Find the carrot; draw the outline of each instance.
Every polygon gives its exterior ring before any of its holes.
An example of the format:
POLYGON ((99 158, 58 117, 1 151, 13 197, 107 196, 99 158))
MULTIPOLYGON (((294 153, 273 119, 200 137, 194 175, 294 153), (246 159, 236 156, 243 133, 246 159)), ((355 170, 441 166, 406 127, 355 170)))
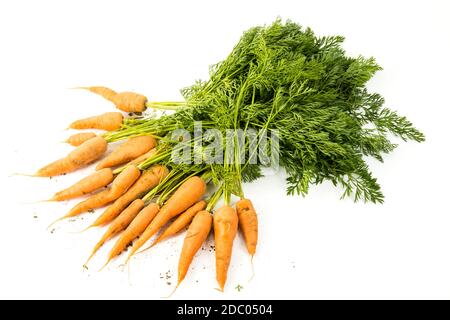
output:
POLYGON ((74 207, 64 216, 56 220, 52 225, 56 222, 69 217, 73 217, 78 215, 84 212, 98 208, 103 206, 117 199, 129 189, 138 178, 141 172, 134 166, 129 166, 115 178, 113 182, 111 187, 98 193, 79 203, 74 207))
POLYGON ((253 206, 251 201, 247 199, 242 199, 236 203, 236 209, 239 220, 239 227, 243 233, 247 249, 250 255, 253 256, 255 253, 257 244, 258 236, 258 221, 256 212, 253 206))
POLYGON ((113 131, 119 129, 121 126, 123 121, 123 117, 122 113, 118 112, 108 112, 97 116, 94 116, 78 120, 71 123, 69 127, 73 129, 97 129, 109 131, 113 131))
POLYGON ((156 140, 151 136, 138 136, 130 139, 122 144, 109 155, 98 164, 96 168, 98 170, 108 167, 116 166, 133 160, 149 151, 156 146, 156 140))
POLYGON ((133 244, 132 248, 127 260, 141 247, 164 225, 171 219, 186 210, 200 199, 206 191, 206 184, 204 180, 196 175, 186 180, 167 201, 162 207, 157 216, 153 220, 143 233, 141 237, 133 244))
POLYGON ((112 181, 113 181, 114 177, 112 170, 107 168, 97 171, 85 178, 79 181, 70 187, 56 193, 50 200, 53 201, 62 201, 71 199, 79 197, 89 193, 107 185, 112 181))
POLYGON ((112 102, 116 105, 117 108, 123 111, 128 112, 143 112, 146 108, 147 98, 143 95, 131 92, 122 92, 115 95, 112 102))
POLYGON ((199 211, 195 216, 187 231, 184 241, 179 261, 178 268, 178 279, 177 288, 185 277, 188 271, 190 265, 196 253, 200 248, 205 241, 208 236, 211 229, 212 220, 211 214, 207 211, 199 211))
POLYGON ((234 208, 226 205, 222 207, 215 212, 213 217, 214 225, 215 248, 216 262, 216 278, 218 282, 220 290, 223 291, 227 277, 227 273, 231 258, 232 252, 233 241, 236 235, 238 226, 238 217, 234 208))
POLYGON ((145 161, 146 160, 156 155, 156 148, 152 148, 151 150, 135 159, 127 163, 121 167, 117 168, 114 172, 120 172, 126 168, 128 166, 134 164, 134 165, 138 165, 145 161))
POLYGON ((106 152, 107 148, 107 143, 105 139, 101 137, 95 137, 85 142, 67 155, 66 157, 53 162, 42 168, 38 170, 35 176, 43 177, 47 177, 54 176, 74 171, 93 162, 98 159, 106 152))
POLYGON ((73 146, 78 146, 80 145, 86 141, 95 137, 96 137, 96 134, 91 132, 81 132, 83 133, 78 133, 71 136, 66 140, 67 143, 73 146))
POLYGON ((155 155, 157 150, 155 149, 157 148, 152 148, 152 149, 142 155, 131 161, 126 165, 133 164, 138 165, 148 159, 155 155))
POLYGON ((153 242, 152 246, 156 245, 159 242, 178 233, 180 231, 185 227, 190 224, 196 214, 201 211, 205 209, 206 205, 206 201, 202 200, 192 206, 179 216, 169 227, 165 229, 163 233, 153 242))
POLYGON ((124 92, 118 93, 108 88, 104 87, 94 86, 96 87, 82 87, 85 89, 97 94, 114 103, 118 109, 127 112, 141 112, 145 110, 146 106, 147 98, 143 95, 131 92, 124 92))
POLYGON ((137 181, 141 174, 141 172, 136 166, 132 165, 123 170, 115 179, 111 187, 111 193, 115 200, 125 193, 137 181))
POLYGON ((90 87, 83 87, 81 88, 86 89, 105 98, 106 99, 112 101, 113 97, 118 93, 113 90, 105 87, 99 86, 94 86, 90 87))
POLYGON ((111 250, 108 255, 108 259, 106 263, 107 264, 114 258, 124 251, 128 245, 142 233, 154 218, 157 214, 159 210, 159 206, 155 203, 151 203, 139 212, 135 219, 131 223, 116 242, 114 246, 111 250))
POLYGON ((116 200, 112 205, 105 210, 102 214, 91 226, 100 226, 107 223, 111 221, 116 217, 127 207, 129 203, 143 195, 146 192, 153 188, 161 182, 168 174, 168 170, 165 166, 161 166, 157 165, 145 171, 132 187, 123 195, 116 200))
POLYGON ((95 254, 103 245, 107 241, 128 227, 129 225, 138 214, 145 205, 144 201, 140 199, 136 199, 111 223, 107 230, 99 241, 95 246, 85 264, 86 265, 95 254))

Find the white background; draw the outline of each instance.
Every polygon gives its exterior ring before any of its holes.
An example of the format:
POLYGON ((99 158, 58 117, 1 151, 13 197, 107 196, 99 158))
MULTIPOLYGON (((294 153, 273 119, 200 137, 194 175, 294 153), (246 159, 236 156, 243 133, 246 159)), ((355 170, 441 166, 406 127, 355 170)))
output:
POLYGON ((212 239, 198 255, 187 278, 173 297, 178 298, 362 299, 375 298, 450 298, 450 212, 448 203, 449 107, 450 8, 447 1, 169 1, 4 1, 0 2, 0 106, 3 114, 1 123, 0 298, 159 298, 168 294, 174 285, 175 278, 166 279, 165 272, 176 273, 177 258, 182 242, 182 235, 133 260, 130 272, 120 270, 120 259, 101 273, 96 273, 112 243, 98 254, 89 271, 83 271, 81 266, 102 231, 94 230, 79 234, 69 233, 81 229, 99 214, 85 216, 83 220, 60 224, 52 235, 45 227, 75 204, 26 204, 46 197, 77 180, 89 170, 51 180, 9 176, 14 172, 33 172, 41 166, 67 153, 72 148, 61 143, 70 133, 64 130, 71 120, 112 110, 111 104, 94 95, 69 88, 86 85, 106 85, 118 90, 132 90, 146 94, 151 100, 174 100, 180 98, 179 89, 199 78, 207 78, 208 65, 225 58, 244 30, 254 25, 272 22, 279 15, 313 28, 318 35, 340 34, 346 36, 345 48, 353 55, 374 56, 384 68, 370 83, 370 89, 381 93, 386 99, 386 105, 407 116, 427 137, 425 144, 402 143, 394 153, 386 157, 384 165, 370 160, 371 168, 381 184, 386 197, 384 205, 355 204, 350 200, 339 201, 340 192, 327 184, 313 188, 306 198, 285 196, 283 176, 271 176, 245 186, 246 195, 253 200, 260 217, 260 244, 254 260, 256 276, 249 283, 250 265, 241 237, 237 238, 225 294, 215 290, 214 255, 208 249, 212 239), (240 293, 234 288, 239 284, 244 286, 240 293))

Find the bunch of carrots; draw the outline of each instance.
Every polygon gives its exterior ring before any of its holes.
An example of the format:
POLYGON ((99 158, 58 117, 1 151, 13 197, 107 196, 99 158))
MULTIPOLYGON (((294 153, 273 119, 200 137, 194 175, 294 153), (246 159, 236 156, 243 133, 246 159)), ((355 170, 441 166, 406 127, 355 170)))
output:
MULTIPOLYGON (((124 253, 131 244, 125 263, 138 252, 146 250, 180 232, 188 227, 179 259, 177 288, 185 277, 196 253, 205 241, 212 230, 214 230, 216 269, 216 277, 220 291, 224 289, 233 249, 233 242, 238 231, 238 225, 243 234, 249 254, 252 258, 256 251, 258 232, 258 221, 256 212, 251 201, 242 196, 233 208, 230 204, 230 189, 225 181, 213 181, 213 174, 207 165, 186 167, 176 165, 170 161, 167 143, 159 143, 160 137, 147 134, 136 134, 129 138, 118 138, 125 141, 105 157, 108 144, 117 140, 114 134, 97 135, 91 132, 80 132, 68 138, 67 142, 76 148, 65 157, 55 161, 38 170, 34 176, 41 177, 51 177, 68 173, 97 162, 93 173, 69 187, 56 193, 49 201, 64 201, 84 196, 88 197, 76 205, 66 214, 55 221, 52 225, 63 219, 78 216, 89 211, 108 206, 88 228, 97 227, 106 227, 106 231, 93 249, 84 265, 86 266, 98 250, 108 241, 116 237, 116 241, 108 256, 105 267, 110 261, 124 253), (214 211, 215 205, 223 195, 225 199, 225 205, 214 211), (147 249, 142 249, 159 231, 159 234, 147 249), (207 196, 207 184, 212 186, 214 191, 207 196)), ((143 112, 149 104, 145 96, 129 92, 117 93, 105 87, 87 87, 90 91, 98 94, 111 101, 121 110, 128 113, 143 112)), ((112 131, 127 127, 127 119, 131 123, 136 119, 126 117, 120 112, 109 112, 101 115, 75 121, 69 127, 73 129, 94 129, 112 131)))
POLYGON ((384 100, 380 94, 369 92, 365 85, 381 67, 371 58, 347 56, 342 46, 344 38, 340 36, 318 37, 310 30, 290 21, 277 20, 269 26, 257 26, 246 31, 226 59, 211 67, 208 81, 197 81, 181 91, 184 101, 149 101, 146 96, 131 92, 119 92, 103 87, 82 87, 111 101, 120 110, 72 122, 69 128, 105 130, 102 135, 84 131, 68 138, 67 142, 76 148, 66 156, 38 170, 35 176, 49 177, 68 173, 97 162, 94 173, 70 187, 55 194, 51 201, 62 201, 87 195, 88 196, 57 221, 99 208, 108 206, 88 228, 108 226, 106 232, 93 249, 86 264, 107 241, 117 237, 116 243, 110 252, 105 265, 125 251, 131 245, 126 261, 145 248, 148 242, 156 237, 147 249, 188 227, 178 266, 178 286, 184 279, 195 254, 213 229, 214 234, 216 263, 216 276, 220 291, 224 289, 232 254, 233 243, 239 228, 244 236, 248 252, 251 257, 255 254, 258 237, 258 219, 252 202, 244 196, 243 183, 256 180, 263 175, 262 169, 274 159, 286 173, 287 194, 307 195, 310 186, 328 181, 343 191, 342 197, 353 197, 355 201, 382 203, 384 198, 380 185, 370 170, 366 158, 371 157, 383 162, 383 156, 393 151, 397 145, 390 140, 393 135, 407 141, 423 142, 426 138, 407 118, 384 106, 384 100), (194 150, 187 157, 189 161, 176 161, 173 156, 180 147, 194 150), (147 108, 174 111, 157 117, 141 115, 147 108), (221 147, 223 162, 205 161, 217 156, 212 140, 221 147), (111 143, 119 141, 123 142, 106 156, 111 143), (196 135, 199 121, 206 135, 196 135), (223 198, 225 205, 216 209, 216 205, 223 198), (181 128, 187 135, 176 136, 181 128), (253 162, 257 153, 260 161, 253 162), (265 139, 270 132, 272 140, 265 139))

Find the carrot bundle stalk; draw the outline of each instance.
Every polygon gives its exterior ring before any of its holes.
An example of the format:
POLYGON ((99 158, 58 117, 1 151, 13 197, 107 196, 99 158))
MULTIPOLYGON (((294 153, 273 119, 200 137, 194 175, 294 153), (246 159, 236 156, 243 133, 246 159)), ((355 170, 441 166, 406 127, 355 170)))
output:
POLYGON ((56 193, 50 200, 53 201, 62 201, 76 198, 90 193, 98 189, 106 186, 113 181, 114 177, 112 170, 108 168, 106 168, 95 172, 71 186, 67 188, 56 193))
POLYGON ((188 271, 190 265, 196 253, 201 247, 207 238, 210 232, 213 218, 212 220, 211 214, 207 211, 204 210, 197 213, 193 219, 189 227, 185 237, 182 249, 180 256, 178 267, 178 279, 177 288, 184 279, 188 271))
POLYGON ((189 208, 184 212, 178 216, 176 220, 170 224, 152 244, 152 247, 163 240, 172 236, 179 232, 188 225, 189 225, 198 212, 203 211, 206 207, 206 201, 201 200, 189 208))
POLYGON ((73 146, 79 146, 86 141, 95 137, 96 137, 96 134, 92 132, 82 132, 80 133, 74 134, 69 137, 65 142, 73 146))
POLYGON ((143 233, 142 235, 133 245, 127 260, 140 248, 163 226, 171 219, 186 210, 200 199, 204 194, 206 190, 206 184, 204 180, 196 175, 186 180, 173 194, 162 207, 157 216, 153 220, 143 233))
POLYGON ((93 93, 97 94, 114 103, 117 108, 123 111, 128 112, 143 112, 146 108, 147 98, 143 95, 131 92, 122 92, 118 93, 108 88, 99 86, 94 86, 90 87, 83 87, 93 93))
POLYGON ((91 226, 100 226, 110 222, 115 218, 134 200, 138 198, 148 191, 153 188, 161 182, 168 174, 168 169, 164 166, 157 165, 157 166, 152 167, 143 173, 141 176, 129 190, 120 197, 100 215, 97 219, 91 226))
POLYGON ((95 137, 85 142, 71 152, 65 157, 61 159, 57 160, 38 170, 35 176, 42 177, 49 177, 71 172, 83 167, 99 159, 106 152, 107 148, 107 143, 105 139, 101 137, 95 137))
POLYGON ((248 252, 251 256, 255 255, 258 238, 258 220, 256 212, 253 206, 251 201, 247 199, 242 199, 236 203, 236 209, 239 221, 239 227, 242 231, 245 241, 248 252))
POLYGON ((112 167, 129 162, 146 153, 152 149, 156 146, 156 140, 151 136, 138 136, 130 139, 122 144, 109 155, 98 164, 96 168, 98 170, 109 167, 112 167))
POLYGON ((151 203, 140 211, 138 214, 122 234, 116 242, 114 246, 111 250, 108 255, 108 259, 106 263, 107 264, 114 258, 124 251, 129 244, 142 234, 142 233, 154 218, 157 214, 159 210, 159 206, 155 203, 151 203))
POLYGON ((118 130, 121 126, 123 121, 123 117, 122 113, 118 112, 109 112, 99 115, 77 120, 71 123, 69 127, 72 129, 96 129, 110 131, 118 130))
POLYGON ((216 278, 219 285, 219 289, 223 291, 226 282, 228 269, 230 263, 232 252, 233 242, 237 232, 238 224, 238 217, 236 211, 231 206, 223 206, 215 212, 213 218, 215 244, 216 266, 216 278))
POLYGON ((86 265, 99 249, 103 246, 105 242, 109 240, 120 232, 127 228, 128 226, 133 220, 144 206, 144 202, 140 199, 136 199, 111 223, 107 230, 102 237, 95 246, 85 264, 86 265))

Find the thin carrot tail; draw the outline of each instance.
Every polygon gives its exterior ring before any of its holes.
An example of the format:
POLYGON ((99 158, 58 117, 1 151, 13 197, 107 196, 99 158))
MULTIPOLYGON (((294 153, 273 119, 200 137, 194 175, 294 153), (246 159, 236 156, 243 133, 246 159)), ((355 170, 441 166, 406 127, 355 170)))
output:
POLYGON ((222 288, 213 288, 216 290, 222 293, 224 292, 224 289, 222 288))
POLYGON ((94 226, 92 225, 89 226, 79 231, 74 231, 68 233, 72 234, 79 234, 84 232, 88 230, 94 226))
POLYGON ((57 223, 69 217, 70 216, 63 216, 59 218, 52 222, 47 228, 47 230, 49 230, 57 223))
POLYGON ((178 283, 177 284, 173 290, 168 296, 162 297, 161 298, 165 299, 169 299, 176 291, 178 288, 180 284, 180 282, 178 283))
POLYGON ((46 202, 51 202, 56 200, 48 199, 47 200, 43 200, 31 201, 27 202, 29 201, 20 202, 20 204, 36 204, 46 202))
POLYGON ((136 255, 142 254, 143 253, 150 249, 152 246, 151 244, 150 246, 149 246, 142 250, 136 253, 136 255))
MULTIPOLYGON (((84 266, 87 266, 88 263, 100 248, 103 244, 101 241, 99 242, 98 242, 92 251, 89 257, 85 263, 84 262, 84 266)), ((108 261, 109 263, 109 260, 108 261)))
POLYGON ((8 177, 20 176, 31 177, 39 177, 35 174, 19 173, 11 173, 8 177))
POLYGON ((156 244, 160 242, 160 239, 159 238, 155 240, 146 250, 151 248, 156 245, 156 244))
POLYGON ((104 265, 100 268, 98 272, 100 272, 108 265, 111 260, 109 257, 108 259, 104 265))
POLYGON ((130 260, 134 255, 135 253, 136 252, 132 250, 127 257, 124 263, 126 266, 127 262, 128 264, 130 260))
POLYGON ((83 266, 84 269, 88 269, 88 264, 91 259, 94 255, 94 253, 91 253, 91 254, 83 265, 83 266))
POLYGON ((128 276, 127 279, 128 277, 128 282, 129 286, 132 286, 131 277, 131 261, 128 265, 127 272, 128 276))
POLYGON ((249 280, 248 280, 249 282, 253 279, 255 275, 254 266, 253 259, 254 255, 251 255, 250 261, 251 263, 251 268, 252 274, 249 280))

